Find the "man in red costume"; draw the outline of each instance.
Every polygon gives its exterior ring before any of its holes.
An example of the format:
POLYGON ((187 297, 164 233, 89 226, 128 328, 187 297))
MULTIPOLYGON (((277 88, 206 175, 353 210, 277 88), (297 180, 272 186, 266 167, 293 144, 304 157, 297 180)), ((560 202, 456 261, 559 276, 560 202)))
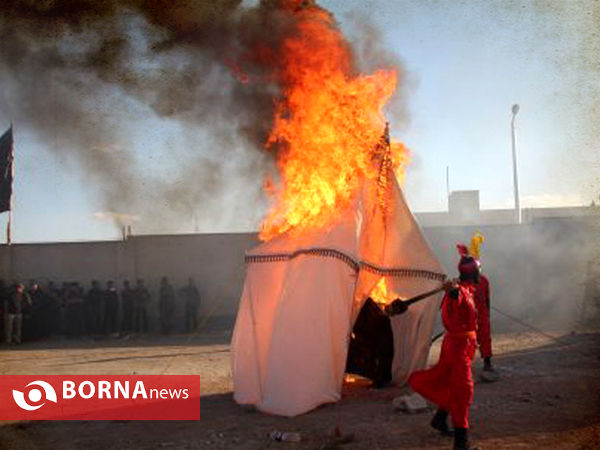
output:
POLYGON ((483 370, 489 372, 495 372, 491 363, 492 351, 490 324, 490 287, 489 280, 483 274, 479 274, 479 282, 476 286, 475 295, 475 303, 478 314, 477 319, 477 340, 479 347, 480 354, 484 361, 484 366, 483 370))
POLYGON ((491 365, 492 347, 490 327, 490 285, 489 281, 481 272, 481 265, 480 261, 481 249, 484 242, 484 237, 480 232, 476 232, 471 239, 471 244, 469 250, 469 255, 473 257, 478 264, 480 270, 479 281, 476 285, 474 299, 478 314, 478 321, 477 338, 480 354, 484 361, 484 367, 481 375, 482 381, 497 381, 499 377, 497 373, 491 365))
POLYGON ((471 364, 477 345, 477 312, 474 300, 474 295, 479 276, 479 267, 476 260, 468 254, 466 247, 459 245, 459 250, 462 256, 458 266, 460 274, 459 282, 452 281, 445 284, 446 291, 441 307, 442 322, 446 330, 444 336, 439 360, 436 365, 428 369, 412 373, 408 381, 413 390, 438 406, 437 411, 431 422, 431 426, 445 435, 454 435, 454 450, 476 450, 468 443, 468 417, 469 407, 472 402, 474 385, 471 372, 471 364), (448 413, 450 415, 454 431, 449 428, 447 422, 448 413))

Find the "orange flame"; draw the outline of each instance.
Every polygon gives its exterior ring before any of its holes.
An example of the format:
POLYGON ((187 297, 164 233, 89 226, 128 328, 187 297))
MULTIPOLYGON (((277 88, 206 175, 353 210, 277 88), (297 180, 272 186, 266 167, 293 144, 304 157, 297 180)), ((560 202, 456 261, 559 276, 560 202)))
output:
MULTIPOLYGON (((275 192, 275 205, 268 213, 261 227, 260 239, 268 240, 282 233, 326 226, 335 216, 337 212, 351 201, 362 181, 369 178, 377 183, 378 165, 374 163, 386 121, 382 110, 395 91, 397 80, 396 72, 392 70, 379 70, 369 75, 352 74, 353 63, 350 48, 328 12, 316 7, 299 10, 297 32, 283 41, 280 51, 281 65, 276 77, 283 87, 283 96, 276 105, 274 125, 268 138, 267 146, 277 146, 279 150, 277 163, 281 178, 280 185, 275 192)), ((401 177, 407 158, 407 151, 401 143, 391 142, 389 155, 392 169, 401 177)))
POLYGON ((385 278, 382 277, 370 293, 370 297, 378 304, 384 306, 389 304, 396 299, 400 297, 390 290, 389 291, 386 283, 385 278))

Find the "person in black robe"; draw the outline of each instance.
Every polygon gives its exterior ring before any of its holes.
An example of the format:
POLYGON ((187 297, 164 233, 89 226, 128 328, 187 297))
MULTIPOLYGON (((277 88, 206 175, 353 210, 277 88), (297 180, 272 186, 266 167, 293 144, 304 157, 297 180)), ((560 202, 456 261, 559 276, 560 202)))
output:
POLYGON ((47 311, 46 326, 47 336, 52 336, 58 334, 60 331, 60 317, 61 303, 60 292, 55 285, 53 281, 49 281, 43 292, 46 297, 48 309, 47 311))
POLYGON ((100 334, 103 332, 104 320, 104 293, 100 287, 100 283, 96 280, 91 281, 91 288, 88 292, 85 301, 85 309, 87 332, 93 334, 100 334))
POLYGON ((151 300, 151 296, 142 279, 138 279, 135 290, 134 317, 134 321, 135 331, 139 333, 148 333, 148 322, 147 309, 151 300))
POLYGON ((199 292, 192 277, 188 278, 188 285, 181 289, 181 294, 185 303, 185 328, 187 332, 196 332, 198 327, 198 312, 200 305, 200 301, 201 301, 199 292))
POLYGON ((122 319, 121 324, 121 331, 125 333, 129 333, 134 331, 134 324, 133 320, 134 316, 135 292, 130 286, 129 280, 123 280, 123 288, 121 291, 121 315, 122 319))
POLYGON ((67 325, 67 331, 70 337, 80 337, 89 330, 87 329, 86 310, 83 287, 77 282, 73 282, 68 285, 66 296, 67 313, 66 315, 67 325))
MULTIPOLYGON (((389 316, 369 297, 365 302, 359 313, 354 325, 349 345, 346 368, 346 372, 356 374, 368 378, 373 381, 375 387, 381 388, 387 385, 392 379, 391 369, 394 354, 393 333, 389 316)), ((397 311, 396 314, 404 312, 405 311, 397 311)))
POLYGON ((119 299, 117 290, 114 286, 114 282, 110 279, 107 283, 107 287, 104 293, 104 332, 109 335, 117 332, 117 320, 119 304, 119 299))
POLYGON ((168 281, 168 277, 162 276, 159 292, 159 314, 161 325, 162 333, 166 334, 170 333, 173 325, 173 317, 175 310, 175 293, 173 288, 168 281))

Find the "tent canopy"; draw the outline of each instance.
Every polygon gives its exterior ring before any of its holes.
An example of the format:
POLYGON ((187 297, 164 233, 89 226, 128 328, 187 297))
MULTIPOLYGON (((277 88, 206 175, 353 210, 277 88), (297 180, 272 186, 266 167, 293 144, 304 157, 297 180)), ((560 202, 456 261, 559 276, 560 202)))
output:
MULTIPOLYGON (((231 344, 234 397, 238 403, 255 405, 260 411, 287 416, 294 416, 308 411, 324 403, 337 401, 340 397, 345 368, 350 332, 361 306, 379 280, 384 276, 389 290, 405 299, 438 287, 444 278, 439 263, 429 247, 406 203, 393 174, 384 192, 385 202, 381 201, 381 191, 375 183, 366 182, 346 209, 325 229, 283 234, 252 249, 246 254, 247 273, 231 344)), ((391 318, 394 337, 393 382, 403 384, 411 372, 424 366, 427 360, 434 318, 441 298, 437 295, 411 306, 406 314, 391 318)))

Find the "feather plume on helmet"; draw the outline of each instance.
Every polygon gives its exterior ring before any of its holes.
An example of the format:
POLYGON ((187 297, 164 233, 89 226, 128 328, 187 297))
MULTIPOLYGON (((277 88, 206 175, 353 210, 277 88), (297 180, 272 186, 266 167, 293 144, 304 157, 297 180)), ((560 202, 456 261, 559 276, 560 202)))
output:
POLYGON ((471 243, 469 249, 469 254, 474 258, 479 261, 481 258, 481 252, 485 239, 481 232, 477 231, 473 235, 471 239, 471 243))

